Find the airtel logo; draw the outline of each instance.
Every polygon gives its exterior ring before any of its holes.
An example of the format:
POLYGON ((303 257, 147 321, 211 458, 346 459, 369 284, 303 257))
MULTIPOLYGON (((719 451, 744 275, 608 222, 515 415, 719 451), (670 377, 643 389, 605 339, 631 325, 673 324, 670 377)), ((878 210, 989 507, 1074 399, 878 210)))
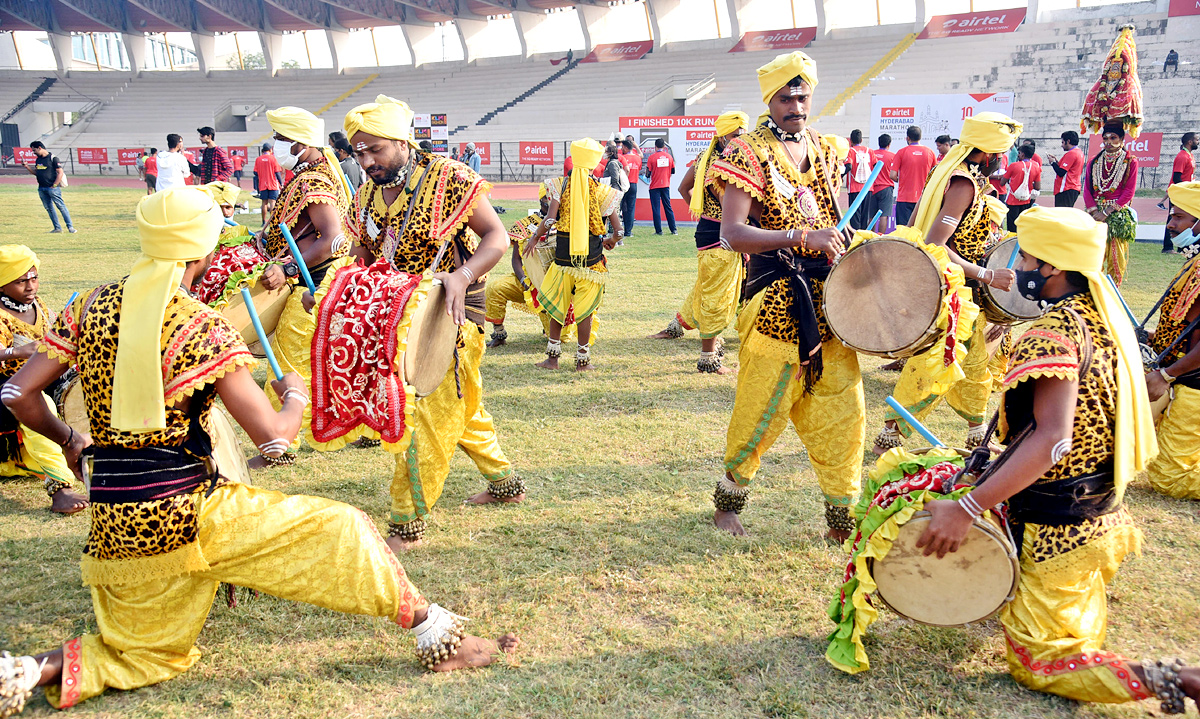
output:
POLYGON ((538 145, 528 145, 523 148, 523 152, 530 154, 538 154, 543 155, 548 154, 550 148, 538 145))
POLYGON ((949 19, 943 22, 943 28, 948 29, 953 27, 966 28, 983 26, 988 25, 1001 25, 1006 23, 1006 15, 999 16, 982 16, 965 20, 949 19))

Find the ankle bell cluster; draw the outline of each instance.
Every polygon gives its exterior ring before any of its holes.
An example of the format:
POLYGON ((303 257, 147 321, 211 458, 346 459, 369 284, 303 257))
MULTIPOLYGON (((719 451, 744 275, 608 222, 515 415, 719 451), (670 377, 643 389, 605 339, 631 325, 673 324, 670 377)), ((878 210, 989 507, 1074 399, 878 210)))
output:
POLYGON ((1161 702, 1161 710, 1167 714, 1182 714, 1186 712, 1185 695, 1180 674, 1184 668, 1183 661, 1179 658, 1171 658, 1143 664, 1147 686, 1161 702))
POLYGON ((432 671, 436 665, 456 656, 464 636, 463 624, 468 618, 453 613, 434 603, 428 607, 426 620, 411 629, 417 640, 416 655, 421 664, 432 671))
POLYGON ((421 539, 425 533, 427 528, 427 524, 424 519, 419 517, 406 523, 389 523, 389 537, 398 537, 405 541, 417 541, 421 539))
POLYGON ((828 528, 835 531, 840 531, 853 532, 855 528, 855 521, 850 515, 848 506, 834 505, 826 501, 825 504, 825 517, 828 528))
POLYGON ((515 472, 508 477, 498 482, 489 483, 487 491, 491 496, 497 499, 506 499, 518 496, 525 493, 526 489, 524 481, 515 472))
POLYGON ((726 477, 722 477, 717 482, 714 490, 713 499, 714 506, 718 511, 738 513, 744 508, 748 500, 749 488, 741 487, 726 477))
POLYGON ((722 356, 717 351, 709 352, 701 351, 699 359, 697 363, 697 371, 705 373, 716 373, 722 368, 723 364, 722 356))

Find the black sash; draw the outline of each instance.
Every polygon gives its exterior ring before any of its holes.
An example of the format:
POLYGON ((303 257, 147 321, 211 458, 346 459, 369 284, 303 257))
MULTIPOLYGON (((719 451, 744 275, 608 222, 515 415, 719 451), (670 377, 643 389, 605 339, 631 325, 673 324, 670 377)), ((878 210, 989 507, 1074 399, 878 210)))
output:
MULTIPOLYGON (((565 233, 560 229, 557 234, 554 261, 558 266, 570 267, 575 265, 575 260, 570 253, 570 233, 565 233)), ((590 267, 603 261, 603 238, 599 235, 589 235, 588 250, 585 266, 590 267)))
POLYGON ((1115 490, 1114 476, 1110 462, 1102 471, 1081 476, 1034 484, 1008 499, 1009 515, 1018 552, 1022 550, 1025 524, 1030 523, 1052 526, 1065 526, 1074 525, 1117 511, 1121 505, 1115 490))
POLYGON ((745 298, 752 298, 777 280, 783 279, 789 283, 792 290, 790 313, 797 326, 799 358, 804 369, 804 394, 811 394, 813 385, 822 378, 823 362, 821 352, 821 338, 813 298, 816 291, 815 283, 827 279, 831 269, 827 259, 798 256, 790 249, 780 249, 772 252, 751 254, 749 261, 744 294, 745 298))
POLYGON ((698 250, 708 248, 718 244, 720 241, 720 222, 706 217, 699 217, 695 232, 695 237, 696 245, 698 250))

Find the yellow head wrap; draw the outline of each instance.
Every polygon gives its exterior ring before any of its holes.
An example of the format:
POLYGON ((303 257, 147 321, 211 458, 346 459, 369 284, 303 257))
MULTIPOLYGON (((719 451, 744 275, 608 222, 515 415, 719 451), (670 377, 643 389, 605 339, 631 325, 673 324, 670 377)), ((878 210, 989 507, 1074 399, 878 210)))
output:
POLYGON ((40 266, 40 261, 35 253, 26 245, 0 245, 0 286, 6 285, 19 279, 25 275, 32 269, 40 266))
POLYGON ((994 224, 1001 228, 1006 227, 1008 208, 1006 204, 994 196, 986 195, 985 200, 990 221, 994 224))
POLYGON ((166 306, 180 286, 186 263, 206 257, 216 247, 223 216, 211 194, 198 187, 178 187, 147 196, 139 202, 136 211, 142 253, 125 282, 122 298, 115 376, 113 386, 112 427, 122 431, 149 431, 166 428, 165 404, 160 343, 166 306))
POLYGON ((591 202, 590 175, 603 156, 604 148, 593 138, 585 138, 571 143, 570 152, 573 164, 569 180, 570 184, 569 208, 571 213, 570 234, 570 256, 587 258, 590 236, 589 225, 589 214, 591 202))
POLYGON ((347 138, 352 138, 354 134, 361 131, 374 136, 407 142, 414 147, 418 146, 414 140, 412 127, 414 114, 407 104, 394 98, 381 94, 376 97, 374 102, 357 106, 346 114, 343 125, 347 138))
POLYGON ((811 89, 815 90, 818 83, 816 63, 811 57, 800 51, 779 55, 769 63, 761 67, 757 71, 761 94, 764 104, 769 104, 771 97, 794 78, 798 76, 808 83, 811 89))
POLYGON ((318 149, 330 164, 330 168, 339 179, 345 196, 349 199, 354 194, 349 184, 348 180, 340 169, 340 164, 330 148, 326 146, 325 122, 310 112, 301 108, 292 106, 286 106, 267 111, 268 122, 274 131, 288 139, 318 149))
POLYGON ((1101 273, 1108 229, 1105 224, 1096 222, 1083 211, 1072 208, 1046 208, 1035 205, 1017 217, 1016 226, 1022 251, 1061 270, 1078 272, 1087 277, 1091 294, 1101 317, 1112 336, 1117 349, 1116 423, 1114 445, 1114 468, 1116 491, 1121 496, 1125 487, 1149 462, 1157 452, 1157 443, 1142 371, 1139 348, 1132 325, 1126 316, 1118 293, 1101 273))
POLYGON ((1194 218, 1200 221, 1200 182, 1190 181, 1171 185, 1168 189, 1168 195, 1172 204, 1178 206, 1194 218))
POLYGON ((210 193, 219 205, 236 205, 241 191, 239 186, 227 182, 219 181, 215 181, 206 184, 202 188, 210 193))
POLYGON ((716 119, 714 136, 695 164, 694 181, 690 204, 690 209, 693 215, 698 218, 702 214, 705 185, 707 170, 713 159, 717 144, 721 138, 735 132, 739 129, 749 130, 749 118, 745 113, 738 111, 731 111, 722 114, 716 119))
POLYGON ((981 150, 986 153, 1004 153, 1010 148, 1023 129, 1022 124, 1000 113, 984 112, 964 120, 960 136, 961 142, 952 148, 933 170, 927 182, 920 201, 909 224, 927 236, 932 229, 941 209, 941 199, 949 185, 952 175, 972 151, 981 150))
POLYGON ((538 193, 538 197, 539 201, 544 199, 547 195, 547 189, 544 182, 539 184, 538 193))
POLYGON ((835 134, 827 134, 822 137, 836 150, 837 160, 839 164, 845 161, 848 156, 850 148, 849 142, 845 137, 835 134))

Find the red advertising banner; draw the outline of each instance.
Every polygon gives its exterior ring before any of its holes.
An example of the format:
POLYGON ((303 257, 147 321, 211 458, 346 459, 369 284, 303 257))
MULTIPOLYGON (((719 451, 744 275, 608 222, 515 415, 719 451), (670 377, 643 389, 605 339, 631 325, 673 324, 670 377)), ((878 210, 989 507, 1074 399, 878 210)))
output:
POLYGON ((812 42, 816 34, 816 27, 806 27, 764 31, 755 31, 744 33, 736 44, 728 52, 748 52, 768 50, 802 49, 812 42))
POLYGON ((1200 0, 1170 0, 1168 11, 1168 17, 1200 15, 1200 0))
POLYGON ((548 141, 544 142, 524 141, 520 141, 519 164, 526 165, 551 165, 555 164, 554 155, 554 143, 548 141))
POLYGON ((1014 8, 1009 9, 984 12, 973 12, 950 15, 941 15, 933 16, 922 32, 918 35, 918 39, 924 39, 1014 32, 1026 17, 1026 8, 1014 8))
MULTIPOLYGON (((1163 133, 1142 132, 1137 139, 1125 138, 1124 147, 1136 157, 1139 169, 1159 166, 1162 147, 1163 133)), ((1098 134, 1088 135, 1088 142, 1087 154, 1090 159, 1100 152, 1102 148, 1102 137, 1098 134)))
POLYGON ((77 159, 80 164, 108 164, 108 150, 105 148, 76 148, 77 159))
POLYGON ((135 166, 138 155, 143 151, 140 147, 133 149, 117 149, 118 165, 123 166, 135 166))
POLYGON ((608 62, 640 59, 653 49, 653 41, 642 41, 638 42, 596 45, 592 52, 579 62, 585 63, 594 62, 608 62))
MULTIPOLYGON (((486 166, 492 164, 490 158, 491 142, 484 142, 482 143, 476 143, 476 152, 479 156, 481 165, 486 166)), ((459 156, 462 157, 468 143, 460 142, 459 147, 459 156)))
POLYGON ((227 149, 227 153, 230 157, 237 155, 244 159, 248 159, 248 146, 229 146, 227 149))
POLYGON ((13 147, 14 158, 14 162, 22 165, 36 162, 36 156, 33 150, 27 147, 13 147))

